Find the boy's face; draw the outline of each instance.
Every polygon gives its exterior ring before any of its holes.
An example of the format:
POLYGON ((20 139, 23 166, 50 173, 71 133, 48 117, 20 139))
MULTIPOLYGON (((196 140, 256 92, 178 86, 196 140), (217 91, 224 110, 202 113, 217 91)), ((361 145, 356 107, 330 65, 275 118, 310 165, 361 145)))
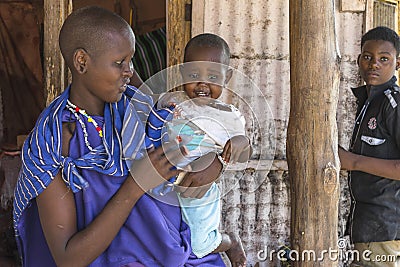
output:
POLYGON ((400 61, 396 54, 396 50, 394 46, 391 42, 382 40, 369 40, 364 43, 358 62, 360 74, 363 79, 367 85, 372 85, 374 86, 386 83, 388 81, 392 78, 396 70, 400 65, 400 61))
POLYGON ((128 33, 124 34, 110 34, 111 42, 105 45, 103 51, 92 55, 89 53, 86 64, 87 70, 82 79, 84 84, 83 89, 87 91, 86 96, 92 96, 101 101, 113 103, 120 100, 124 91, 129 83, 134 71, 133 67, 132 58, 135 51, 135 43, 134 36, 128 33))
POLYGON ((181 73, 184 84, 183 88, 187 95, 191 98, 206 97, 216 99, 221 95, 223 87, 229 80, 232 74, 228 66, 222 64, 223 55, 221 49, 206 47, 193 47, 187 51, 185 64, 181 68, 181 73))

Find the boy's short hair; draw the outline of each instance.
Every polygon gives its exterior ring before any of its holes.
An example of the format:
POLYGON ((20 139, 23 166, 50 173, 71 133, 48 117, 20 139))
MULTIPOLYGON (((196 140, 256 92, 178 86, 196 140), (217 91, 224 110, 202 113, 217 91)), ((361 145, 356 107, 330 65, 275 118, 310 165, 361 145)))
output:
POLYGON ((110 33, 115 33, 126 34, 128 29, 134 37, 133 32, 129 24, 121 17, 115 13, 102 7, 94 6, 88 6, 79 9, 71 13, 64 22, 59 35, 59 46, 64 59, 69 67, 72 68, 72 58, 75 50, 80 48, 93 55, 106 49, 108 45, 112 43, 110 33))
POLYGON ((221 37, 215 34, 209 33, 203 33, 196 36, 189 40, 185 47, 184 58, 184 62, 186 62, 186 58, 188 50, 193 47, 205 47, 221 49, 223 52, 223 60, 222 64, 229 65, 230 55, 230 50, 228 45, 226 41, 221 37))
POLYGON ((381 26, 376 27, 370 30, 362 36, 361 43, 361 50, 366 41, 371 40, 380 40, 387 41, 391 42, 394 46, 396 50, 396 55, 399 56, 400 50, 400 39, 398 34, 393 30, 387 27, 381 26))

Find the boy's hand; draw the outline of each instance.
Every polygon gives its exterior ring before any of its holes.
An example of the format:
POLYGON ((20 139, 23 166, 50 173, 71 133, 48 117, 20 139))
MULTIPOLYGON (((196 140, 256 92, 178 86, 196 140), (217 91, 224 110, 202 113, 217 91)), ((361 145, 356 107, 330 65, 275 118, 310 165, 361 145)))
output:
POLYGON ((233 137, 225 144, 225 146, 221 155, 222 159, 227 163, 234 163, 239 161, 242 162, 247 160, 250 156, 250 148, 251 148, 249 140, 246 136, 242 135, 238 135, 233 137), (246 159, 242 159, 242 153, 247 153, 246 155, 246 159))
POLYGON ((354 168, 354 164, 355 160, 357 157, 357 155, 344 149, 340 146, 338 148, 338 153, 341 165, 341 169, 344 170, 353 170, 354 168))
POLYGON ((186 147, 178 147, 176 143, 164 143, 163 145, 154 150, 148 151, 148 155, 139 160, 135 160, 130 168, 130 172, 132 176, 135 181, 145 192, 159 185, 164 182, 168 179, 179 174, 183 170, 178 170, 174 167, 174 163, 179 161, 179 160, 186 155, 187 151, 186 147))

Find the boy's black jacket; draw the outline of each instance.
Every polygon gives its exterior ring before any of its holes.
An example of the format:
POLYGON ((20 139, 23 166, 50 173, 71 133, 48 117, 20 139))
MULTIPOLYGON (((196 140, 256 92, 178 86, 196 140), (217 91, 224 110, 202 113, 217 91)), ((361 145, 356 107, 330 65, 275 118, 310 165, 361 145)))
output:
MULTIPOLYGON (((360 171, 352 171, 349 175, 349 183, 352 200, 348 228, 353 242, 373 242, 395 240, 400 239, 400 181, 393 180, 380 177, 360 171)), ((358 103, 355 126, 353 132, 350 150, 354 153, 377 158, 390 159, 400 159, 400 97, 399 88, 396 84, 396 77, 384 84, 371 87, 370 95, 368 98, 366 87, 364 86, 352 89, 357 99, 358 103)))

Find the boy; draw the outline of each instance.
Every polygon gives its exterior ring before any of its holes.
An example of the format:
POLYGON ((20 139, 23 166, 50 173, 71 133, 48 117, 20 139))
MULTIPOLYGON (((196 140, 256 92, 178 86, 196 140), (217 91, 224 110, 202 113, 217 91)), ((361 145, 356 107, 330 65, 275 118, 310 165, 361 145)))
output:
MULTIPOLYGON (((181 155, 180 150, 168 145, 163 149, 152 149, 151 143, 144 135, 143 117, 152 107, 151 99, 136 89, 128 85, 133 73, 132 58, 135 51, 135 38, 130 25, 118 15, 99 7, 90 6, 74 11, 65 21, 59 35, 60 50, 72 74, 72 84, 43 111, 30 135, 24 143, 22 155, 22 167, 15 191, 14 212, 14 224, 17 242, 23 266, 119 266, 139 267, 148 266, 225 266, 219 254, 214 254, 199 260, 191 252, 189 230, 182 226, 180 208, 161 203, 144 193, 164 182, 166 178, 180 174, 166 158, 173 160, 181 155), (131 144, 137 151, 150 150, 146 156, 134 153, 129 156, 133 163, 129 171, 122 157, 121 133, 123 120, 129 106, 131 110, 133 128, 131 144)), ((216 161, 202 174, 216 179, 222 165, 216 161)))
MULTIPOLYGON (((232 70, 228 67, 230 55, 228 44, 220 37, 206 32, 192 38, 185 47, 184 64, 180 67, 184 91, 170 92, 163 94, 158 101, 157 109, 151 112, 147 129, 148 134, 157 148, 166 137, 170 140, 177 140, 186 146, 188 151, 185 159, 178 161, 175 165, 181 168, 200 158, 196 163, 202 162, 207 167, 207 161, 217 153, 222 162, 231 163, 247 161, 251 155, 251 147, 249 139, 245 135, 245 122, 243 117, 237 109, 218 100, 223 88, 229 81, 232 75, 232 70)), ((233 267, 246 266, 245 254, 239 237, 233 233, 225 234, 218 231, 220 216, 220 193, 217 185, 213 183, 205 195, 200 198, 187 198, 182 193, 178 195, 184 221, 188 224, 191 231, 191 241, 194 254, 200 258, 211 253, 226 251, 233 267)), ((183 172, 174 183, 179 192, 179 186, 184 178, 183 172)), ((152 191, 156 194, 160 189, 152 191)))
POLYGON ((349 182, 352 200, 348 228, 354 247, 359 253, 359 258, 353 261, 352 266, 399 266, 400 246, 400 181, 399 160, 394 160, 400 158, 400 101, 399 88, 396 83, 395 71, 400 67, 400 41, 397 33, 386 27, 376 27, 365 34, 361 40, 361 53, 358 58, 359 71, 366 85, 353 89, 358 105, 354 129, 349 152, 339 147, 339 155, 342 168, 349 171, 349 182))

